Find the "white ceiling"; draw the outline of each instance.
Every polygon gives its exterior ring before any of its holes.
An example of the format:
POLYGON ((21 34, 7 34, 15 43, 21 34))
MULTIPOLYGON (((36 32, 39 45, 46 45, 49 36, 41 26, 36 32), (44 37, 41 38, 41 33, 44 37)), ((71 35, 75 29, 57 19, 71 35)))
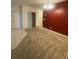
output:
MULTIPOLYGON (((42 7, 43 5, 48 3, 48 0, 12 0, 11 3, 12 1, 12 5, 26 5, 34 7, 42 7)), ((61 2, 66 0, 49 0, 51 4, 52 3, 56 3, 61 2)))

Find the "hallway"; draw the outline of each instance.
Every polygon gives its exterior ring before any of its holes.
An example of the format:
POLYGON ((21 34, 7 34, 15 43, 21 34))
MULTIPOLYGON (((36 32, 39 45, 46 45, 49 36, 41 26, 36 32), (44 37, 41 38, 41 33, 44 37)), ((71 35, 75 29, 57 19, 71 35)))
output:
POLYGON ((12 5, 11 9, 12 17, 11 21, 12 25, 11 26, 12 32, 12 36, 11 43, 12 41, 11 45, 12 43, 11 50, 12 54, 11 58, 14 59, 67 59, 68 47, 68 20, 67 22, 68 18, 67 10, 68 8, 68 1, 66 0, 49 0, 51 1, 47 0, 33 0, 35 1, 29 0, 12 0, 12 5))

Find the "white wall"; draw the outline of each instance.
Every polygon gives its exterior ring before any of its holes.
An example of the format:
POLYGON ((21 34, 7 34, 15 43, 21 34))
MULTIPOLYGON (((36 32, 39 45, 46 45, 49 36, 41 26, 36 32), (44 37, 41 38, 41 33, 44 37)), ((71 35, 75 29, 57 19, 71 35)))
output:
POLYGON ((20 26, 20 11, 19 6, 12 6, 11 11, 11 28, 13 29, 17 29, 18 28, 19 30, 20 26))
POLYGON ((29 21, 28 14, 30 12, 36 12, 36 26, 40 26, 41 27, 42 26, 42 22, 43 10, 39 9, 26 6, 23 6, 23 28, 29 28, 29 24, 27 23, 29 23, 28 19, 29 21))
POLYGON ((29 25, 30 21, 29 23, 29 16, 28 18, 29 14, 28 16, 29 12, 36 12, 38 10, 36 9, 31 7, 25 6, 22 7, 22 11, 23 23, 23 28, 26 29, 24 28, 29 28, 30 24, 29 25))
POLYGON ((43 11, 39 9, 38 11, 37 9, 36 18, 36 26, 42 27, 43 23, 42 22, 43 16, 42 18, 43 14, 43 11))
POLYGON ((12 6, 12 12, 11 10, 12 15, 11 19, 12 17, 12 29, 13 29, 17 28, 15 29, 23 27, 22 28, 24 29, 29 28, 29 24, 27 23, 29 23, 28 19, 29 21, 28 14, 30 12, 36 12, 36 26, 42 26, 42 17, 43 11, 36 8, 34 8, 26 6, 22 5, 24 6, 12 6), (22 20, 21 18, 22 16, 22 20), (20 14, 21 14, 21 15, 20 16, 20 14))

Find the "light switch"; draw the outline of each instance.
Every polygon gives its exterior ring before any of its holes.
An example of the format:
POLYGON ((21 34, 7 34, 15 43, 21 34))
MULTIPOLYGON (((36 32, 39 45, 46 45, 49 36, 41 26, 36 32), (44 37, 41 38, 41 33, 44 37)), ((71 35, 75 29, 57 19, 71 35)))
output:
POLYGON ((51 29, 52 29, 51 25, 50 28, 51 29))
POLYGON ((45 20, 45 19, 46 18, 42 19, 45 20))
POLYGON ((44 13, 44 18, 46 16, 44 13))

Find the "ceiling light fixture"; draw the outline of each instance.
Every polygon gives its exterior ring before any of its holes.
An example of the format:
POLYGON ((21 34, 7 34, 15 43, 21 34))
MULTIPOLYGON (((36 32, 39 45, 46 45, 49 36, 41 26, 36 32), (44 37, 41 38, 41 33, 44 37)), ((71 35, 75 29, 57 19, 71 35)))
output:
POLYGON ((54 5, 50 4, 49 4, 47 8, 49 11, 49 9, 53 9, 54 7, 54 5))
POLYGON ((49 10, 54 8, 55 6, 55 5, 50 3, 49 0, 48 0, 48 4, 43 6, 43 9, 49 10))
POLYGON ((46 9, 47 9, 47 5, 44 5, 43 8, 46 9))

